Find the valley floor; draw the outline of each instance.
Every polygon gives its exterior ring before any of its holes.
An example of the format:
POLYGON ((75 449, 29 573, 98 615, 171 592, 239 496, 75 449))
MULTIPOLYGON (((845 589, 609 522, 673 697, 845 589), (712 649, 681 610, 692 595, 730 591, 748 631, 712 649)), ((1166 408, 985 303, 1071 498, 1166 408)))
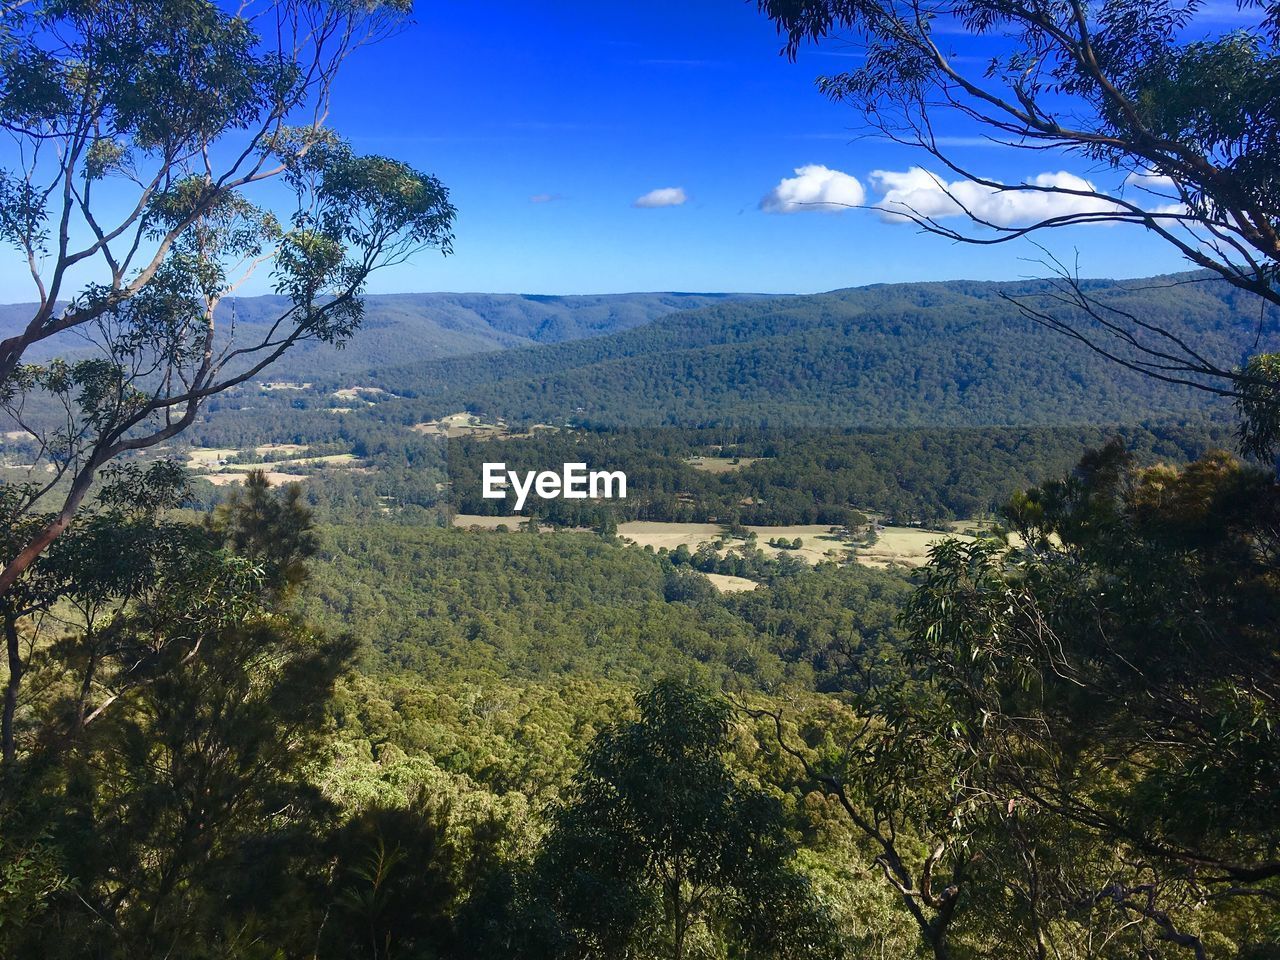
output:
MULTIPOLYGON (((908 526, 876 525, 876 540, 866 545, 840 538, 829 525, 812 524, 787 526, 748 526, 747 530, 756 535, 756 544, 768 557, 792 556, 811 565, 824 561, 845 562, 854 561, 870 567, 919 566, 927 562, 929 550, 938 542, 949 537, 969 541, 974 537, 959 532, 959 524, 952 530, 934 530, 908 526), (774 539, 802 542, 799 548, 781 548, 768 545, 774 539)), ((704 545, 717 543, 728 536, 728 529, 721 524, 644 521, 628 521, 618 525, 617 536, 637 546, 672 551, 682 546, 693 552, 704 545)), ((463 529, 497 530, 501 528, 514 529, 524 522, 521 518, 460 514, 453 518, 453 526, 463 529)), ((754 589, 754 582, 745 578, 714 575, 711 581, 721 590, 754 589)), ((556 528, 543 524, 542 532, 554 532, 556 528)), ((731 544, 720 549, 722 555, 731 548, 731 544)))

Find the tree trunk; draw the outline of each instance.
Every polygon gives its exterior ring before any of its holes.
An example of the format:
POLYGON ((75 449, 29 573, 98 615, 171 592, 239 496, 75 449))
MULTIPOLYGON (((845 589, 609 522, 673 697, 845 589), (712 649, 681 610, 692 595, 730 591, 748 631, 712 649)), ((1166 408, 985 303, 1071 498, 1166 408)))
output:
POLYGON ((12 763, 16 755, 16 746, 14 726, 18 695, 24 668, 21 658, 16 618, 12 613, 6 612, 3 617, 7 651, 8 677, 5 693, 2 725, 3 759, 6 764, 12 763))
POLYGON ((79 691, 76 706, 73 734, 79 734, 86 725, 89 699, 92 692, 92 685, 95 677, 98 658, 95 646, 96 640, 91 631, 87 639, 87 645, 90 649, 88 661, 79 691))
POLYGON ((944 905, 943 909, 930 925, 926 932, 926 938, 932 951, 934 960, 951 960, 951 955, 948 939, 949 926, 954 910, 954 900, 944 905))

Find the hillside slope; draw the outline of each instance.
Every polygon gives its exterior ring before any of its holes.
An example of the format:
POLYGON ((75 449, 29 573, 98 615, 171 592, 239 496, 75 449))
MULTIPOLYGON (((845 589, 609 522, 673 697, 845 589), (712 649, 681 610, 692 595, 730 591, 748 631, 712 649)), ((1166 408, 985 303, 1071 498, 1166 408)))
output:
MULTIPOLYGON (((638 329, 591 339, 381 370, 375 380, 386 389, 411 398, 384 411, 394 419, 430 416, 465 408, 505 418, 608 425, 721 424, 868 426, 1097 423, 1183 415, 1207 409, 1207 397, 1188 388, 1156 382, 1103 359, 1083 345, 1024 318, 1003 295, 1043 297, 1048 289, 1043 283, 950 283, 873 286, 784 299, 726 303, 670 315, 638 329)), ((1234 365, 1254 346, 1259 322, 1257 302, 1218 282, 1186 283, 1184 276, 1140 281, 1093 281, 1093 290, 1110 305, 1165 326, 1225 365, 1234 365)), ((1277 342, 1274 315, 1264 328, 1263 346, 1277 342)))
MULTIPOLYGON (((508 294, 427 293, 372 295, 365 298, 365 318, 359 334, 339 352, 323 345, 303 344, 282 359, 270 372, 270 379, 284 380, 346 375, 383 367, 537 344, 552 344, 633 329, 673 312, 746 299, 752 295, 731 294, 645 293, 590 296, 543 296, 508 294)), ((223 327, 234 318, 237 342, 246 343, 260 335, 286 305, 282 297, 264 296, 227 299, 219 308, 218 318, 223 327)), ((87 349, 81 337, 67 334, 39 345, 29 353, 28 361, 40 362, 52 356, 81 356, 87 349)), ((35 308, 30 304, 0 305, 0 339, 15 334, 27 323, 35 308)))

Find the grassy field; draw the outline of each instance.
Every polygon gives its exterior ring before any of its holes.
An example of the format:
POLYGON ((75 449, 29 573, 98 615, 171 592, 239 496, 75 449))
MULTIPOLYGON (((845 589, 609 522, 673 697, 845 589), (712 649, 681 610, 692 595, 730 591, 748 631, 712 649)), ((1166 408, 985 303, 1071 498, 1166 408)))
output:
POLYGON ((410 429, 428 436, 438 436, 453 439, 463 437, 503 438, 508 435, 504 423, 486 423, 474 414, 464 413, 457 413, 437 419, 413 425, 410 429))
MULTIPOLYGON (((759 526, 748 527, 757 537, 756 545, 769 556, 791 555, 812 564, 827 560, 841 561, 851 559, 869 566, 883 567, 895 564, 918 566, 927 562, 928 552, 934 543, 949 536, 972 539, 965 535, 908 527, 880 526, 876 544, 863 548, 841 540, 824 525, 799 525, 773 527, 759 526), (790 542, 800 539, 800 549, 787 549, 768 546, 770 539, 780 539, 790 542)), ((683 543, 693 550, 722 536, 724 531, 715 525, 646 523, 620 525, 619 533, 643 545, 647 543, 672 549, 683 543), (630 532, 633 525, 642 528, 638 536, 630 532)))
POLYGON ((279 454, 290 457, 303 454, 310 448, 306 445, 285 443, 269 443, 254 447, 255 454, 260 457, 265 457, 272 454, 279 454))
POLYGON ((895 564, 918 566, 927 562, 929 549, 940 540, 948 538, 971 541, 974 537, 956 532, 947 533, 910 527, 898 527, 887 526, 879 528, 877 542, 870 546, 857 548, 857 562, 873 567, 885 567, 895 564))
POLYGON ((670 523, 651 521, 631 521, 619 524, 618 535, 642 547, 651 546, 655 551, 663 547, 673 551, 683 544, 692 552, 704 543, 714 541, 724 533, 724 528, 718 524, 670 523))
POLYGON ((233 448, 200 448, 189 451, 187 455, 187 466, 194 470, 204 470, 217 469, 221 460, 225 460, 238 454, 240 450, 233 448))
POLYGON ((732 592, 743 592, 757 589, 761 584, 746 578, 713 573, 703 573, 721 593, 732 592))
MULTIPOLYGON (((452 526, 464 529, 475 529, 493 531, 503 527, 513 531, 519 528, 521 524, 525 522, 527 518, 518 516, 499 516, 458 514, 453 517, 452 526)), ((542 524, 539 530, 543 532, 553 532, 557 529, 549 524, 542 524)), ((577 532, 587 532, 583 528, 577 532)))
POLYGON ((254 470, 263 471, 272 486, 307 481, 307 475, 291 471, 299 468, 323 466, 333 468, 359 469, 364 463, 352 454, 336 454, 317 456, 296 456, 305 453, 310 448, 297 444, 272 443, 255 446, 253 451, 259 458, 278 454, 282 459, 244 463, 226 463, 225 461, 238 455, 242 451, 232 448, 199 448, 187 452, 187 466, 199 477, 219 487, 243 483, 245 474, 254 470))
MULTIPOLYGON (((206 480, 216 486, 229 486, 243 483, 246 472, 222 472, 199 476, 199 479, 206 480)), ((308 479, 307 475, 286 473, 273 471, 265 471, 265 475, 269 483, 274 486, 298 482, 304 482, 308 479)))
POLYGON ((745 457, 737 458, 698 456, 686 459, 686 463, 698 470, 709 473, 716 474, 728 473, 748 467, 762 458, 745 457))
POLYGON ((382 397, 389 396, 388 392, 380 387, 372 386, 354 386, 332 391, 332 396, 345 401, 362 401, 368 404, 374 402, 368 397, 382 397))
POLYGON ((746 528, 757 535, 757 545, 769 556, 789 555, 798 557, 811 564, 826 560, 839 560, 847 558, 852 546, 830 532, 830 525, 799 525, 780 527, 753 526, 746 528), (791 542, 798 538, 801 542, 801 549, 782 549, 768 546, 767 540, 778 538, 791 542))
MULTIPOLYGON (((944 532, 910 527, 880 526, 876 544, 863 546, 841 541, 824 524, 779 527, 748 527, 757 536, 756 545, 770 556, 792 555, 812 564, 825 560, 854 561, 868 566, 881 568, 896 564, 918 566, 927 562, 929 550, 937 541, 949 537, 970 541, 973 537, 957 532, 944 532), (799 537, 801 544, 800 549, 783 549, 769 546, 767 541, 776 538, 792 541, 799 537)), ((692 551, 726 537, 726 529, 718 524, 629 521, 619 525, 617 536, 637 546, 673 551, 682 545, 692 551)), ((513 530, 521 523, 521 518, 471 515, 457 515, 452 523, 457 527, 495 530, 501 525, 513 530)), ((752 581, 730 584, 743 578, 721 577, 713 580, 722 589, 752 589, 752 581)), ((742 540, 729 540, 727 549, 743 544, 742 540)), ((550 532, 553 528, 543 525, 542 530, 550 532)))
POLYGON ((514 433, 504 421, 488 422, 473 414, 461 412, 440 418, 413 425, 410 429, 421 434, 454 439, 466 437, 482 440, 526 439, 541 431, 555 431, 559 428, 545 424, 535 424, 530 427, 528 432, 514 433))

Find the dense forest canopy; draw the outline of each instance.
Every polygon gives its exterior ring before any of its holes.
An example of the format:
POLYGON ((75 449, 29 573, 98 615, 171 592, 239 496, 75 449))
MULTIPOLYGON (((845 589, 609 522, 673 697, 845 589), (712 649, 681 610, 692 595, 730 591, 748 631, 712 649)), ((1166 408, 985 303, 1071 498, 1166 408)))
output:
MULTIPOLYGON (((378 371, 376 384, 411 399, 388 404, 387 415, 407 422, 469 409, 494 417, 549 423, 576 422, 608 426, 709 425, 721 424, 782 427, 1038 425, 1129 421, 1212 409, 1209 399, 1189 388, 1159 382, 1108 362, 1080 343, 1054 334, 1025 316, 1007 296, 1038 304, 1054 295, 1047 283, 997 284, 939 283, 874 286, 811 296, 718 305, 662 319, 628 332, 566 344, 475 356, 378 371)), ((1090 293, 1111 307, 1137 313, 1189 340, 1227 366, 1240 362, 1242 345, 1257 338, 1259 317, 1251 297, 1223 282, 1187 283, 1187 276, 1089 285, 1090 293)), ((1274 340, 1274 325, 1266 325, 1266 343, 1274 340)))
POLYGON ((525 471, 550 463, 584 462, 588 469, 624 470, 628 479, 628 497, 615 502, 530 499, 522 512, 565 526, 595 526, 606 511, 617 521, 630 519, 784 526, 795 524, 858 525, 867 511, 904 523, 992 517, 1015 491, 1070 469, 1082 450, 1118 436, 1143 461, 1185 462, 1232 440, 1227 426, 1206 422, 1093 427, 866 430, 681 429, 537 431, 530 437, 498 441, 462 438, 450 441, 446 453, 449 506, 463 514, 510 515, 511 501, 483 498, 483 465, 500 457, 510 470, 525 471), (700 469, 698 460, 710 454, 722 466, 718 473, 700 469))
MULTIPOLYGON (((1162 212, 1122 205, 1067 220, 1141 225, 1177 246, 1202 272, 1146 279, 878 285, 807 296, 643 294, 609 296, 365 295, 368 277, 424 248, 450 251, 455 212, 444 184, 392 158, 358 155, 327 126, 331 81, 348 54, 396 32, 408 3, 274 3, 235 12, 209 2, 78 1, 7 8, 0 29, 0 126, 30 148, 0 174, 0 237, 28 262, 38 301, 0 311, 0 528, 4 698, 0 721, 0 956, 108 960, 792 960, 896 957, 941 960, 1266 960, 1280 956, 1280 493, 1277 482, 1275 104, 1280 9, 1262 4, 1253 28, 1184 40, 1200 4, 889 0, 761 0, 791 53, 848 32, 867 59, 822 87, 936 151, 929 116, 950 109, 1027 147, 1074 150, 1122 171, 1159 177, 1179 206, 1162 212), (513 523, 452 525, 457 513, 493 513, 474 485, 489 457, 527 470, 575 460, 629 472, 634 496, 615 504, 548 501, 513 523), (978 80, 934 44, 935 25, 1008 43, 978 80), (927 557, 865 552, 893 526, 930 544, 927 557), (275 296, 233 297, 246 272, 268 262, 275 296), (618 524, 640 519, 659 527, 670 546, 628 542, 618 524), (251 199, 272 178, 292 201, 276 212, 251 199), (88 259, 106 279, 74 290, 71 267, 88 259), (135 199, 121 210, 96 202, 108 180, 135 199)), ((908 209, 925 229, 965 240, 949 223, 908 209)))

